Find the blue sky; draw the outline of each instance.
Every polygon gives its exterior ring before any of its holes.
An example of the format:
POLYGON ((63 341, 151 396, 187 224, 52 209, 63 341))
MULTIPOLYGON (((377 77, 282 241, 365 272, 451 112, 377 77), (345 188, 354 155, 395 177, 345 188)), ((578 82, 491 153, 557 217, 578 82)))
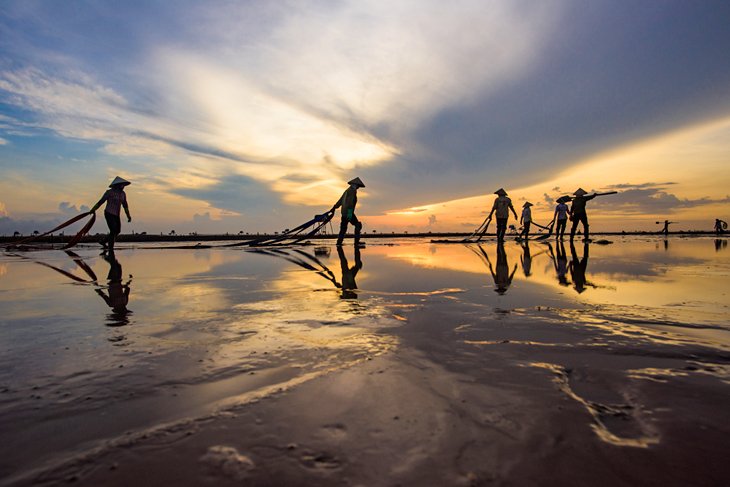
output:
POLYGON ((262 1, 94 2, 5 1, 0 18, 0 234, 37 229, 63 219, 71 210, 92 205, 117 173, 134 182, 128 189, 135 231, 271 231, 289 227, 331 206, 351 177, 360 176, 366 183, 358 211, 380 230, 460 229, 476 223, 496 188, 507 187, 514 199, 540 199, 548 213, 551 199, 578 186, 596 190, 621 185, 627 193, 597 207, 596 222, 614 230, 628 215, 635 228, 650 228, 660 215, 675 215, 692 228, 728 212, 728 143, 730 112, 730 3, 723 1, 427 1, 262 1))

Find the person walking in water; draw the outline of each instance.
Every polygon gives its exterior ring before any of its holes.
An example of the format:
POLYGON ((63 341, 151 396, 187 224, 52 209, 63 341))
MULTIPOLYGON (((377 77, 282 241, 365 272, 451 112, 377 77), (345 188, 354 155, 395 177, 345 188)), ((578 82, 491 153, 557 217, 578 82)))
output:
POLYGON ((553 220, 556 224, 555 238, 562 240, 565 232, 568 219, 571 213, 567 203, 571 198, 567 196, 562 196, 555 201, 558 203, 555 208, 553 220))
POLYGON ((523 227, 523 230, 521 236, 522 239, 526 240, 529 238, 529 234, 531 223, 531 209, 532 203, 528 202, 524 202, 522 213, 520 219, 520 223, 523 227))
POLYGON ((571 214, 572 224, 570 236, 570 240, 573 240, 579 223, 583 224, 584 241, 590 241, 589 234, 589 225, 586 210, 586 205, 587 201, 591 200, 597 196, 596 194, 588 195, 586 191, 580 188, 574 192, 575 197, 572 199, 571 214))
POLYGON ((100 242, 105 251, 113 252, 115 240, 121 231, 121 225, 120 212, 122 207, 126 214, 128 222, 131 222, 131 218, 124 187, 132 183, 118 176, 110 184, 110 189, 106 191, 99 201, 91 208, 90 212, 95 212, 102 204, 106 202, 104 214, 109 230, 109 235, 100 242))
MULTIPOLYGON (((668 236, 669 232, 669 225, 677 222, 672 222, 668 220, 665 220, 663 223, 663 227, 660 233, 662 233, 666 236, 668 236)), ((657 224, 661 224, 663 222, 656 222, 657 224)))
POLYGON ((728 224, 724 221, 720 219, 716 219, 715 221, 714 230, 716 234, 723 234, 727 228, 728 224))
POLYGON ((493 193, 498 195, 488 216, 488 220, 491 220, 493 214, 496 212, 497 226, 497 238, 499 242, 503 241, 506 233, 509 215, 509 211, 511 210, 516 220, 518 218, 515 210, 509 197, 504 189, 502 187, 493 193))
POLYGON ((355 246, 358 246, 360 241, 360 233, 362 228, 362 224, 357 218, 355 214, 355 209, 357 202, 357 190, 365 185, 358 176, 347 183, 350 185, 330 211, 333 211, 341 207, 342 218, 337 243, 338 247, 342 245, 347 230, 348 224, 352 224, 355 228, 354 241, 355 246))

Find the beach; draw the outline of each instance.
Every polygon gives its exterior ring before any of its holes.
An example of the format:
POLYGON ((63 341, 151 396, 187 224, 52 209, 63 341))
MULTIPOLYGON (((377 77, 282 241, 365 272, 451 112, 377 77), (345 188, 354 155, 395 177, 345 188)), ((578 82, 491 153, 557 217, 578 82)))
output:
POLYGON ((700 237, 612 236, 600 243, 517 242, 469 244, 434 244, 423 238, 376 239, 360 250, 347 245, 339 252, 330 240, 304 246, 246 250, 238 248, 172 249, 163 244, 120 243, 114 258, 100 256, 98 247, 84 246, 70 254, 58 250, 0 254, 0 298, 4 311, 0 323, 0 429, 4 438, 0 458, 0 485, 378 485, 721 485, 726 483, 730 408, 730 252, 725 238, 700 237))

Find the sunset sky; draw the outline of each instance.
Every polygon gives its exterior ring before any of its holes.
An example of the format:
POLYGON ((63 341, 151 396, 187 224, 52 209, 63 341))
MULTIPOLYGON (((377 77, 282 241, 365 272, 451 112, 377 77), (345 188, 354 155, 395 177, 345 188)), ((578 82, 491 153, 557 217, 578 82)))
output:
POLYGON ((618 190, 619 194, 590 202, 589 214, 596 230, 658 230, 657 219, 678 221, 672 229, 711 229, 715 218, 730 218, 730 2, 671 0, 469 0, 449 2, 425 0, 201 1, 2 1, 0 13, 0 235, 47 229, 94 204, 116 174, 134 182, 126 189, 134 221, 123 225, 123 232, 266 232, 291 227, 329 209, 355 175, 364 179, 357 210, 366 231, 470 231, 481 223, 499 186, 508 190, 518 210, 526 199, 533 203, 537 222, 550 221, 554 198, 580 187, 590 191, 618 190))

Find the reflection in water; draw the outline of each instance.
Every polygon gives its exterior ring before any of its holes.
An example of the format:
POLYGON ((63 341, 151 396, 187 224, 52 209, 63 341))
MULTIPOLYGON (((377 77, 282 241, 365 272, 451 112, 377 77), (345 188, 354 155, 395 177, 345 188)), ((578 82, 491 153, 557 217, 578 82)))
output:
POLYGON ((727 239, 715 239, 714 242, 715 246, 715 250, 718 251, 726 249, 728 245, 728 243, 727 239))
POLYGON ((511 284, 517 268, 517 264, 515 264, 511 272, 510 271, 507 256, 503 242, 499 241, 497 245, 496 254, 497 252, 496 271, 487 253, 481 245, 478 245, 478 251, 472 248, 487 265, 489 269, 495 284, 495 292, 501 295, 506 293, 511 284))
POLYGON ((564 244, 562 240, 556 242, 557 255, 553 251, 552 245, 548 242, 547 244, 557 278, 558 281, 561 286, 567 286, 570 284, 567 278, 568 268, 568 264, 566 252, 564 244))
POLYGON ((353 291, 357 289, 355 278, 358 272, 362 267, 360 248, 356 245, 354 252, 355 265, 350 267, 342 247, 338 245, 337 250, 340 261, 342 274, 341 287, 342 290, 341 299, 358 299, 358 295, 353 291))
POLYGON ((520 258, 521 264, 523 271, 525 277, 529 277, 531 275, 532 259, 530 252, 529 242, 526 239, 522 244, 523 253, 520 258))
POLYGON ((585 242, 583 246, 583 257, 579 259, 577 253, 574 243, 571 240, 570 245, 571 255, 572 259, 569 265, 569 269, 575 290, 579 293, 581 293, 585 291, 586 286, 592 286, 594 285, 586 280, 586 272, 588 264, 589 254, 589 243, 585 242))
POLYGON ((338 245, 337 249, 341 270, 341 281, 338 282, 333 272, 316 255, 329 255, 321 250, 315 249, 315 256, 300 249, 257 249, 250 251, 255 253, 268 255, 281 258, 297 265, 307 270, 312 271, 331 282, 335 287, 342 290, 341 299, 358 299, 358 294, 353 291, 357 289, 356 276, 363 265, 360 248, 355 247, 354 254, 355 263, 351 268, 349 264, 343 248, 338 245))
POLYGON ((106 303, 110 307, 112 311, 107 317, 107 326, 123 326, 129 324, 129 316, 132 312, 127 307, 131 290, 130 284, 132 276, 123 284, 123 273, 122 266, 116 257, 114 252, 110 252, 104 255, 104 260, 109 263, 110 267, 107 277, 108 284, 106 288, 108 294, 105 294, 102 287, 98 287, 94 290, 106 303))

